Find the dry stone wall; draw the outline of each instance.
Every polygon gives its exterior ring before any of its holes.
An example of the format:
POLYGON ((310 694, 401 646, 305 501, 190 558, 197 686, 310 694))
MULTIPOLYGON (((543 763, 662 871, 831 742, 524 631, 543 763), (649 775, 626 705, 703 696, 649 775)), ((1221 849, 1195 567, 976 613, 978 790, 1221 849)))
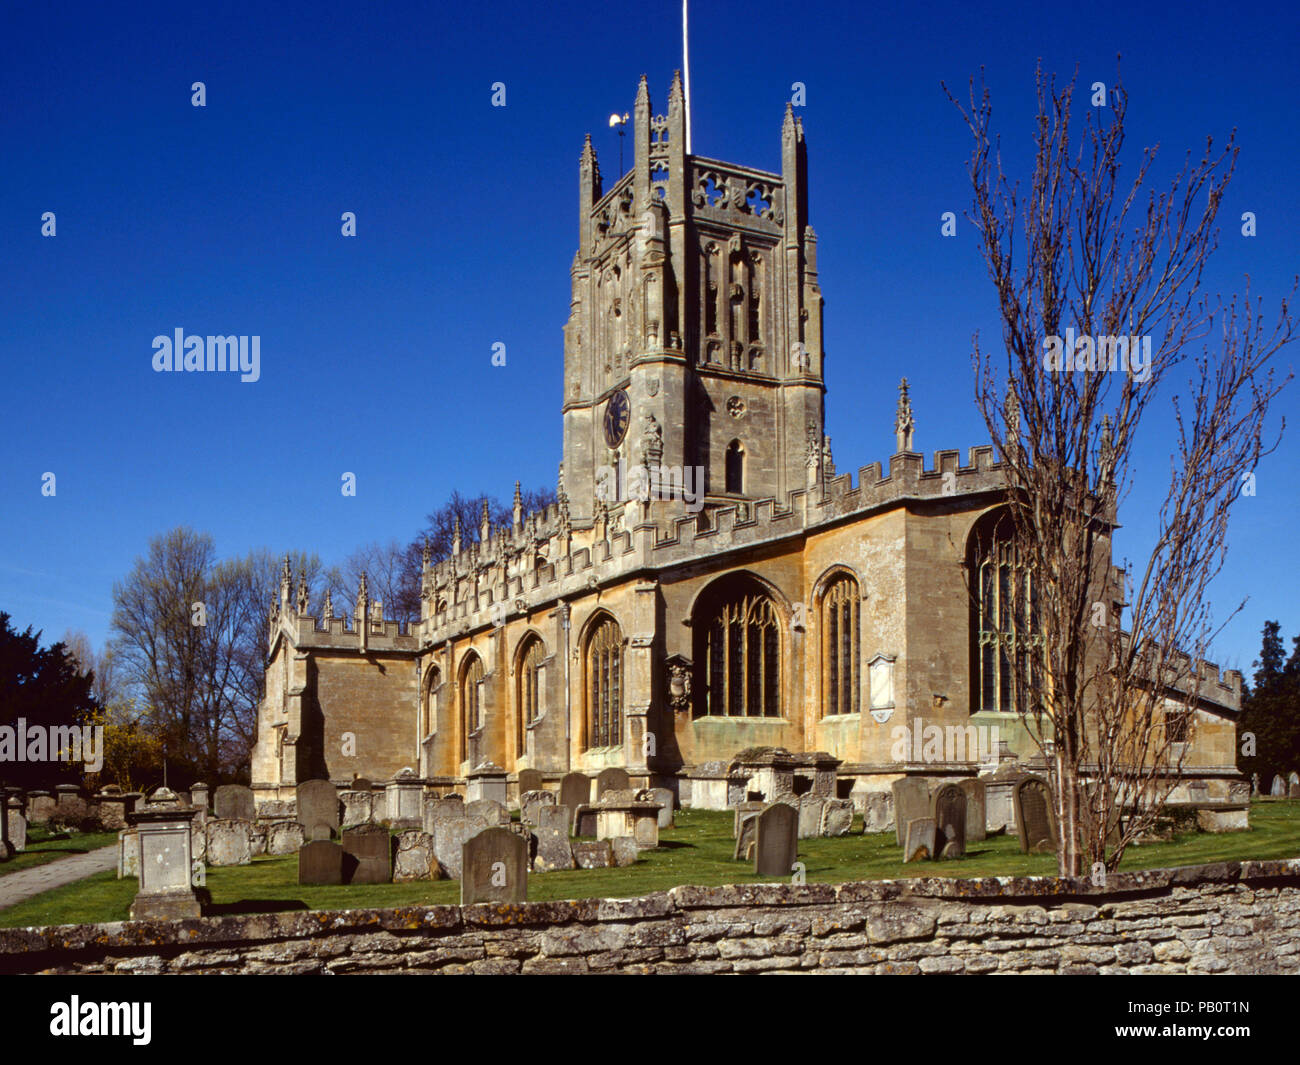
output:
POLYGON ((0 972, 291 973, 579 973, 583 972, 712 973, 835 971, 849 973, 1300 973, 1300 858, 1286 861, 1227 863, 1116 875, 1103 891, 1084 878, 925 879, 822 885, 685 886, 639 898, 315 912, 0 930, 0 972))

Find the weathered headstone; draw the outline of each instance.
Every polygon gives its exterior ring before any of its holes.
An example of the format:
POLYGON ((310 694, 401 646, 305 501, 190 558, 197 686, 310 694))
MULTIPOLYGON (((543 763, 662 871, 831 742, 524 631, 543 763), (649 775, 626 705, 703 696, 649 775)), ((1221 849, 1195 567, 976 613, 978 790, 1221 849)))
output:
POLYGON ((616 837, 608 841, 611 845, 613 864, 618 867, 625 867, 633 865, 637 862, 640 849, 635 838, 629 837, 616 837))
POLYGON ((351 857, 351 861, 345 860, 345 877, 350 884, 369 884, 388 883, 391 879, 391 839, 388 829, 378 825, 365 825, 345 830, 342 835, 342 844, 345 854, 351 857))
POLYGON ((328 839, 320 839, 307 842, 298 852, 298 884, 303 885, 339 885, 343 883, 343 869, 344 851, 340 844, 328 839))
POLYGON ((819 833, 822 837, 832 838, 847 835, 851 830, 854 813, 852 800, 832 798, 826 800, 823 806, 822 817, 819 833))
POLYGON ((343 812, 340 824, 340 829, 370 823, 373 819, 373 791, 348 790, 339 793, 339 798, 343 808, 343 812))
POLYGON ((734 808, 733 829, 733 839, 739 838, 742 823, 746 819, 758 813, 765 807, 766 803, 745 801, 737 804, 734 808))
POLYGON ((540 771, 533 769, 525 769, 518 772, 518 792, 521 796, 527 792, 544 790, 544 777, 540 771))
POLYGON ((576 812, 577 807, 591 804, 591 781, 584 773, 572 772, 565 775, 561 781, 559 799, 559 804, 568 807, 571 812, 576 812))
POLYGON ((757 817, 761 810, 741 815, 738 807, 737 814, 741 819, 737 832, 733 855, 733 860, 752 860, 756 835, 757 817))
POLYGON ((673 827, 674 819, 674 794, 669 788, 656 788, 645 790, 647 800, 659 804, 658 827, 663 828, 673 827))
POLYGON ((883 832, 894 826, 893 796, 890 792, 872 791, 864 796, 862 808, 863 816, 863 834, 883 832))
POLYGON ((906 825, 906 837, 904 859, 904 863, 928 859, 934 855, 936 840, 936 830, 933 817, 914 818, 906 825))
POLYGON ((129 827, 118 832, 119 846, 117 878, 121 879, 132 877, 138 877, 139 869, 139 842, 138 833, 135 828, 129 827))
POLYGON ((153 807, 130 814, 129 821, 139 834, 139 891, 130 907, 129 916, 133 920, 198 918, 202 913, 192 883, 194 872, 191 841, 191 824, 198 811, 188 807, 176 809, 160 802, 153 807))
POLYGON ((627 790, 630 786, 630 779, 624 768, 610 767, 601 771, 596 778, 597 799, 602 798, 608 790, 627 790))
POLYGON ((14 853, 21 853, 26 849, 27 833, 27 821, 24 805, 21 799, 16 795, 11 796, 6 799, 0 791, 0 806, 7 806, 7 816, 0 819, 5 822, 8 843, 14 853))
POLYGON ((1288 797, 1291 799, 1300 799, 1300 783, 1292 782, 1288 784, 1288 797))
POLYGON ((534 790, 522 794, 520 802, 521 820, 525 823, 535 826, 539 823, 538 818, 538 810, 545 806, 551 806, 556 804, 556 797, 553 793, 542 790, 534 790))
POLYGON ((558 805, 546 805, 538 808, 538 828, 555 831, 562 831, 566 838, 570 835, 572 820, 572 812, 566 807, 558 805))
POLYGON ((439 879, 439 870, 434 851, 434 841, 432 836, 420 830, 407 830, 396 834, 397 850, 394 863, 393 878, 394 883, 416 880, 439 879))
POLYGON ((217 818, 208 821, 206 826, 207 842, 207 864, 214 866, 248 865, 252 856, 252 823, 246 820, 217 818))
POLYGON ((573 835, 581 837, 593 837, 597 834, 598 820, 598 813, 595 807, 588 805, 581 805, 576 810, 574 816, 574 824, 573 835))
POLYGON ((489 826, 504 826, 510 824, 510 813, 504 805, 494 800, 488 799, 483 799, 465 804, 465 817, 482 820, 489 826))
POLYGON ((1047 781, 1037 776, 1028 776, 1016 785, 1015 794, 1016 815, 1020 844, 1023 853, 1055 852, 1059 844, 1051 791, 1047 781))
POLYGON ((906 839, 907 824, 912 820, 928 817, 930 812, 928 783, 923 778, 908 777, 893 781, 892 787, 897 845, 903 846, 906 839))
POLYGON ((444 816, 435 822, 433 828, 434 848, 435 858, 443 875, 450 879, 459 879, 461 872, 460 864, 463 845, 467 837, 467 821, 463 814, 459 817, 444 816))
POLYGON ((338 833, 341 822, 341 803, 337 789, 329 780, 317 779, 298 784, 296 790, 296 819, 304 828, 308 840, 332 839, 338 833))
POLYGON ((248 827, 248 832, 251 856, 261 856, 267 854, 269 827, 265 822, 256 821, 252 822, 244 822, 248 827))
POLYGON ((967 842, 978 842, 986 840, 986 788, 984 782, 978 779, 961 780, 960 786, 965 794, 967 804, 965 829, 967 842))
POLYGON ((506 903, 523 903, 527 897, 528 859, 528 844, 522 837, 506 828, 492 827, 480 832, 463 844, 461 887, 461 905, 468 905, 483 902, 506 903))
POLYGON ((266 854, 271 855, 285 855, 297 852, 305 841, 306 835, 303 826, 297 822, 279 821, 268 826, 266 854))
POLYGON ((1253 773, 1251 780, 1251 794, 1254 796, 1260 796, 1260 781, 1258 773, 1253 773))
POLYGON ((574 860, 577 866, 582 869, 604 868, 611 867, 613 863, 612 841, 607 839, 598 841, 572 842, 571 847, 574 860))
MULTIPOLYGON (((533 830, 535 849, 533 856, 533 869, 537 872, 544 872, 574 869, 574 861, 568 833, 566 816, 562 824, 550 819, 545 827, 539 826, 533 830)), ((551 806, 551 810, 560 809, 551 806)))
POLYGON ((794 807, 781 801, 769 806, 757 815, 755 843, 755 875, 789 877, 797 855, 797 836, 799 813, 794 807))
POLYGON ((216 818, 220 819, 253 821, 257 817, 254 795, 251 789, 242 785, 221 785, 216 789, 214 797, 214 809, 216 818))
POLYGON ((1270 790, 1270 796, 1277 798, 1286 796, 1286 781, 1282 774, 1274 776, 1270 790))
POLYGON ((961 858, 965 853, 967 806, 967 794, 961 787, 955 784, 944 784, 937 789, 934 796, 935 849, 933 853, 936 858, 961 858))
POLYGON ((424 807, 424 830, 431 835, 435 834, 437 825, 443 821, 456 820, 462 820, 465 816, 465 803, 462 797, 458 795, 451 795, 438 800, 427 800, 424 807))
POLYGON ((799 816, 798 821, 798 839, 817 838, 821 833, 821 822, 824 805, 826 801, 825 797, 811 793, 806 793, 797 799, 799 816))

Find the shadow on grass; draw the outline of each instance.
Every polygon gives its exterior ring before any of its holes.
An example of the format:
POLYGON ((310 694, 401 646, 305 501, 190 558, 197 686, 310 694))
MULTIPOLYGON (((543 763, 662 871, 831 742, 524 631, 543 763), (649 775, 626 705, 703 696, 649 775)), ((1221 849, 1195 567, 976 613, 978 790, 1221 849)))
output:
POLYGON ((660 839, 658 845, 658 849, 666 850, 687 849, 697 849, 695 844, 682 841, 666 840, 660 839))

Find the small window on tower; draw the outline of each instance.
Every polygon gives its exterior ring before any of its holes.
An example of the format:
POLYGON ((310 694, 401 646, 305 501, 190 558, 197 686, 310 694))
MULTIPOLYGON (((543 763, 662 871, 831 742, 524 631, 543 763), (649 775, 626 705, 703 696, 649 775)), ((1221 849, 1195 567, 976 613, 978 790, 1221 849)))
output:
POLYGON ((727 447, 725 455, 725 490, 727 494, 743 494, 744 475, 744 447, 738 440, 733 440, 727 447))

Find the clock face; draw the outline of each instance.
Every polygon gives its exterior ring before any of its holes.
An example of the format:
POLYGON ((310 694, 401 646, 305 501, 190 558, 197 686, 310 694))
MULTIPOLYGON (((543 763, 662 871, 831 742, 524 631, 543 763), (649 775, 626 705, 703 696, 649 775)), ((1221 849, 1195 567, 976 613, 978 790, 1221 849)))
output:
POLYGON ((610 397, 606 407, 603 424, 605 441, 608 447, 615 448, 619 446, 625 437, 630 418, 630 402, 625 390, 619 390, 610 397))

